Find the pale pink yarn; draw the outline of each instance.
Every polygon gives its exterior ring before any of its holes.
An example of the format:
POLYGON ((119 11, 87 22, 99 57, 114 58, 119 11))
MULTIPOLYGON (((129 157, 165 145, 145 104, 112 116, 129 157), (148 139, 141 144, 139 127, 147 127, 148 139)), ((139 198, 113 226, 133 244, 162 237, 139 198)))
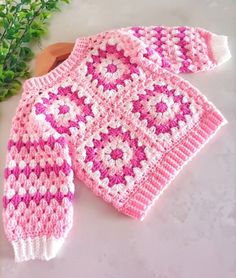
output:
POLYGON ((3 218, 6 234, 13 246, 16 260, 21 261, 38 258, 47 260, 55 256, 72 226, 73 211, 72 202, 74 191, 73 176, 74 174, 95 192, 121 212, 137 219, 143 219, 149 208, 185 164, 195 155, 226 121, 218 110, 191 84, 175 74, 210 70, 230 58, 226 37, 213 34, 200 28, 182 27, 161 27, 134 27, 111 31, 84 38, 78 38, 69 58, 45 76, 32 78, 25 82, 22 97, 13 121, 8 147, 5 176, 3 203, 4 209, 3 218))

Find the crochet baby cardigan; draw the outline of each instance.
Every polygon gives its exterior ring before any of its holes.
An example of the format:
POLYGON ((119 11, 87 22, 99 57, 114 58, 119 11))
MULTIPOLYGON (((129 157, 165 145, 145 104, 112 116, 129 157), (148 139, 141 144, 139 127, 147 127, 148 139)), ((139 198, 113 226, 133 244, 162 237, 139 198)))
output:
POLYGON ((180 170, 205 144, 226 121, 218 110, 196 88, 176 74, 210 70, 230 58, 226 37, 213 34, 201 28, 181 27, 136 27, 104 32, 93 36, 77 39, 72 52, 66 60, 46 75, 29 79, 24 83, 22 97, 12 124, 6 161, 3 203, 3 220, 6 234, 14 249, 16 262, 38 258, 47 260, 56 256, 58 251, 72 226, 74 186, 73 179, 74 175, 84 182, 93 192, 114 206, 118 211, 137 219, 143 219, 150 207, 180 170))

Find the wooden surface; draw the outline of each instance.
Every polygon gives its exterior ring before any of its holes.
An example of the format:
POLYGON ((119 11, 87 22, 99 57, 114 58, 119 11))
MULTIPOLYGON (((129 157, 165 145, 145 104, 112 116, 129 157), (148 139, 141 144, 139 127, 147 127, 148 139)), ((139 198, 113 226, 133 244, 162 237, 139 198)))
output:
POLYGON ((64 42, 60 42, 62 43, 57 43, 50 45, 45 48, 39 53, 37 55, 35 60, 35 64, 34 68, 35 76, 41 76, 47 73, 54 68, 60 63, 64 61, 70 54, 74 46, 74 43, 64 42))

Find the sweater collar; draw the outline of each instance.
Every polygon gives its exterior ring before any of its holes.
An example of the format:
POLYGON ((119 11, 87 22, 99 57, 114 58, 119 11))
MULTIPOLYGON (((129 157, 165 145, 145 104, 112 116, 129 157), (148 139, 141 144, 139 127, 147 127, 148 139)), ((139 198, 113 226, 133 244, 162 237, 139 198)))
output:
POLYGON ((85 38, 77 38, 75 42, 75 44, 72 50, 72 51, 66 60, 65 60, 55 68, 48 73, 42 76, 37 77, 33 77, 29 79, 26 80, 23 85, 23 90, 27 91, 30 90, 36 90, 45 89, 51 86, 60 81, 61 78, 63 78, 71 71, 79 64, 86 54, 86 50, 88 49, 89 45, 89 38, 83 37, 85 38))

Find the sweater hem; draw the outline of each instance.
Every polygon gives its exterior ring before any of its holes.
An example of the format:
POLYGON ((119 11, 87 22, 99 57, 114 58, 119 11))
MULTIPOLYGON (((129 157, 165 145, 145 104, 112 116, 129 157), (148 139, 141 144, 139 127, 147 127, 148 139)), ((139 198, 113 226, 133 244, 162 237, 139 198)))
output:
POLYGON ((181 170, 214 136, 221 127, 227 123, 227 122, 218 111, 214 111, 203 118, 197 127, 196 127, 177 145, 162 157, 161 162, 149 171, 145 176, 144 183, 139 185, 137 190, 131 195, 123 206, 119 210, 120 212, 139 220, 143 220, 154 203, 161 195, 164 191, 175 178, 181 170))

